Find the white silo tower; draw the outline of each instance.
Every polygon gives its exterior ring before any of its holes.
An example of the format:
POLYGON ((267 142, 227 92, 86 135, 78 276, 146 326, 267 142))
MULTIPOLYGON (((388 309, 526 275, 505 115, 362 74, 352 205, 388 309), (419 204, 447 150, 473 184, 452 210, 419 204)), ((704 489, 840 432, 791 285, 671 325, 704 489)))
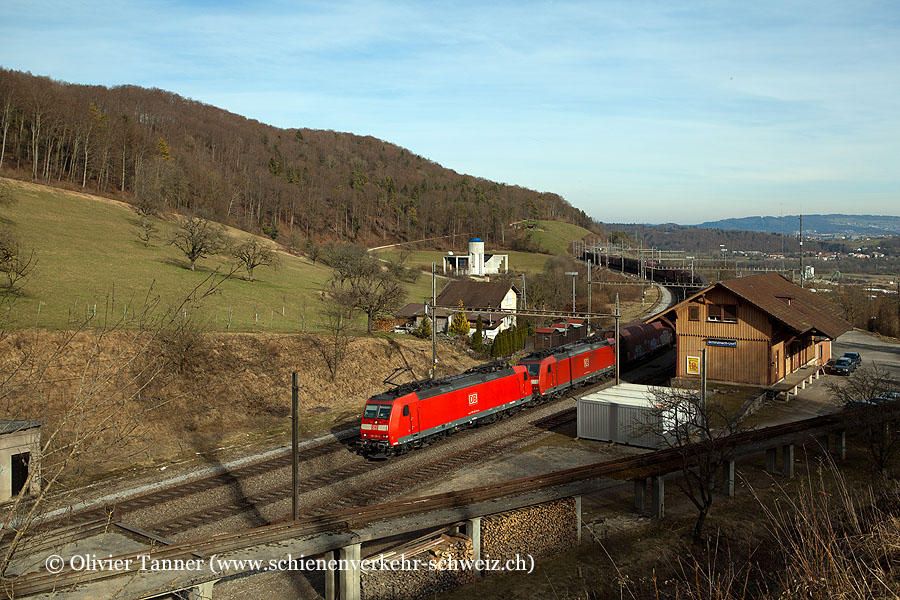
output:
POLYGON ((468 244, 469 260, 470 269, 469 274, 474 275, 481 276, 485 275, 485 263, 484 259, 485 249, 484 241, 480 238, 471 238, 468 244))

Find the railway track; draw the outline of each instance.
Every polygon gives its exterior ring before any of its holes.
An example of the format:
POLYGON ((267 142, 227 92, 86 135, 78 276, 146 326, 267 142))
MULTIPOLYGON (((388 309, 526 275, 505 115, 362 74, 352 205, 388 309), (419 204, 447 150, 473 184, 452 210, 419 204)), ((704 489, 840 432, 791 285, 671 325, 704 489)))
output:
MULTIPOLYGON (((442 457, 375 481, 363 483, 341 493, 339 497, 300 507, 303 516, 315 516, 325 514, 341 508, 358 507, 389 497, 412 481, 418 484, 435 478, 463 465, 472 463, 531 440, 545 432, 575 421, 575 409, 569 409, 534 421, 513 434, 489 440, 448 456, 442 457)), ((148 528, 161 535, 175 535, 212 520, 219 520, 251 510, 257 510, 268 505, 292 497, 290 486, 284 486, 233 501, 202 509, 190 514, 152 525, 148 528)), ((355 476, 371 470, 373 465, 367 461, 324 474, 303 482, 300 487, 301 493, 322 487, 324 483, 355 476)))
MULTIPOLYGON (((474 488, 365 506, 331 510, 319 515, 305 515, 300 519, 163 546, 148 553, 154 559, 170 559, 208 556, 320 533, 339 531, 388 518, 401 518, 441 509, 463 506, 516 494, 602 478, 633 479, 672 471, 682 449, 665 449, 655 452, 616 459, 508 481, 494 483, 474 488)), ((855 409, 761 429, 738 433, 728 437, 691 445, 700 450, 710 450, 722 446, 735 447, 738 455, 758 450, 758 445, 788 438, 795 442, 836 429, 852 427, 856 421, 863 418, 863 409, 855 409)), ((16 580, 12 592, 19 597, 51 589, 60 590, 72 585, 121 575, 132 576, 128 571, 121 573, 105 571, 78 571, 68 568, 57 574, 42 572, 30 573, 16 580)), ((114 557, 138 563, 137 556, 148 552, 144 550, 114 557)), ((895 420, 899 409, 884 417, 895 420)))
MULTIPOLYGON (((251 477, 273 469, 283 468, 291 465, 290 451, 285 454, 255 462, 220 473, 206 476, 170 486, 159 490, 124 499, 111 504, 66 514, 58 518, 46 520, 33 528, 37 530, 45 530, 61 525, 67 528, 104 521, 120 520, 127 514, 152 506, 205 492, 221 486, 232 485, 235 481, 251 477)), ((333 439, 299 451, 300 460, 307 460, 341 451, 347 447, 340 439, 333 439)))
MULTIPOLYGON (((571 409, 532 422, 512 434, 494 438, 445 457, 438 458, 419 466, 414 466, 401 474, 379 479, 372 483, 353 487, 339 497, 302 507, 303 514, 322 514, 338 507, 357 506, 380 501, 396 492, 406 480, 425 481, 464 465, 473 463, 535 438, 546 430, 560 427, 575 420, 575 410, 571 409)), ((112 505, 100 506, 42 523, 38 529, 45 530, 60 526, 70 528, 80 526, 89 527, 96 523, 127 520, 128 515, 156 506, 194 496, 200 499, 202 494, 226 486, 233 486, 248 478, 272 470, 286 468, 291 464, 290 452, 281 455, 226 471, 177 484, 163 489, 119 501, 112 505)), ((263 508, 290 497, 292 493, 289 484, 262 490, 227 502, 215 504, 163 521, 141 523, 141 527, 163 536, 173 536, 199 526, 263 508)), ((361 460, 300 480, 300 493, 310 492, 338 481, 350 480, 371 471, 374 463, 361 460)), ((334 439, 300 450, 300 460, 305 461, 346 450, 348 442, 334 439)), ((653 371, 640 378, 655 383, 659 378, 659 372, 653 371)), ((575 393, 581 394, 610 383, 605 381, 579 390, 575 393)), ((576 394, 571 394, 547 404, 564 403, 576 394)))

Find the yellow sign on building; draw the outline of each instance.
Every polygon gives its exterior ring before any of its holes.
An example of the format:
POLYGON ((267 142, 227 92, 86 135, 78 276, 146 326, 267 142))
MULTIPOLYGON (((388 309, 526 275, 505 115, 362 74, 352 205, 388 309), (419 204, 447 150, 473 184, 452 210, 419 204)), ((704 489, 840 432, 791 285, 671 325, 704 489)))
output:
POLYGON ((687 363, 686 370, 686 374, 691 375, 700 375, 700 357, 690 356, 686 356, 687 363))

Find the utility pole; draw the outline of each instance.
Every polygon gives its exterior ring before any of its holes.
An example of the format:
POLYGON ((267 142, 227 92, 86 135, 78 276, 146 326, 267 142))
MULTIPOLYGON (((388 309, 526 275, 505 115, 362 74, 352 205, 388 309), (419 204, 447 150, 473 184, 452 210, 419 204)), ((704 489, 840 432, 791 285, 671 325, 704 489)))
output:
POLYGON ((592 264, 592 260, 589 258, 587 262, 587 277, 588 299, 587 311, 588 316, 587 327, 587 334, 590 335, 591 331, 591 320, 590 315, 592 312, 591 273, 592 264))
POLYGON ((620 368, 619 335, 619 323, 620 319, 619 300, 619 294, 616 292, 615 316, 614 314, 615 320, 615 385, 620 385, 620 368))
POLYGON ((299 460, 298 456, 299 434, 298 398, 299 394, 298 372, 293 370, 292 375, 292 498, 292 519, 296 521, 299 517, 299 460))
POLYGON ((572 276, 572 308, 573 318, 576 314, 576 279, 579 273, 575 272, 565 272, 565 275, 572 276))
POLYGON ((430 378, 434 379, 436 376, 437 361, 436 352, 436 329, 437 325, 436 316, 436 276, 435 272, 436 266, 434 262, 432 262, 432 297, 431 301, 432 317, 432 325, 431 330, 432 334, 431 338, 432 344, 432 363, 430 371, 430 378))
POLYGON ((800 257, 800 287, 803 288, 804 286, 804 275, 803 246, 802 218, 802 211, 799 216, 799 235, 800 257))
POLYGON ((522 278, 522 283, 523 305, 523 309, 527 310, 527 296, 525 284, 525 276, 524 271, 521 276, 522 278))
POLYGON ((705 415, 706 411, 707 385, 707 379, 706 372, 707 374, 706 356, 707 350, 705 347, 701 349, 701 405, 705 415))

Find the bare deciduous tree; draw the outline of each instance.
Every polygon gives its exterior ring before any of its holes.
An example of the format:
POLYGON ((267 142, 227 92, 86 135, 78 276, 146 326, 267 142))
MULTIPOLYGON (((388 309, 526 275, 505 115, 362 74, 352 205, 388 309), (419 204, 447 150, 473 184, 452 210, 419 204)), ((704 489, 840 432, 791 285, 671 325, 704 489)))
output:
POLYGON ((0 271, 6 279, 1 285, 6 293, 17 293, 23 281, 33 268, 35 262, 33 250, 29 251, 23 249, 20 244, 16 235, 8 228, 0 226, 0 271))
POLYGON ((278 256, 272 247, 256 239, 248 239, 248 240, 234 247, 231 254, 236 258, 247 271, 249 281, 254 282, 253 273, 254 269, 260 266, 271 266, 277 269, 280 263, 278 256))
POLYGON ((367 331, 371 332, 375 320, 378 316, 395 312, 406 298, 406 292, 396 277, 377 260, 369 255, 364 249, 350 245, 343 245, 330 248, 328 255, 328 263, 333 269, 332 277, 329 283, 329 291, 332 296, 341 298, 349 306, 366 314, 367 318, 367 331))
POLYGON ((222 228, 218 225, 205 219, 197 217, 183 218, 179 227, 170 237, 170 243, 184 253, 190 263, 190 269, 194 272, 196 260, 220 253, 226 246, 226 239, 222 228))
POLYGON ((845 380, 827 382, 830 396, 844 409, 855 409, 852 414, 853 431, 862 438, 866 448, 867 459, 875 475, 882 476, 900 459, 900 428, 896 423, 900 415, 900 383, 890 378, 887 372, 875 366, 858 368, 845 380))
POLYGON ((18 351, 5 355, 6 359, 0 362, 0 406, 5 417, 14 420, 44 420, 38 469, 30 469, 20 493, 3 508, 2 549, 0 556, 0 588, 11 595, 10 584, 15 580, 13 565, 35 547, 40 547, 48 533, 35 526, 54 509, 64 510, 78 500, 66 491, 65 479, 72 476, 73 469, 84 467, 86 457, 101 461, 111 450, 132 445, 135 429, 148 422, 148 414, 162 405, 164 401, 143 399, 143 391, 164 372, 165 360, 158 352, 158 339, 182 327, 181 317, 186 311, 194 312, 206 297, 214 293, 225 278, 213 273, 187 295, 180 304, 164 310, 151 288, 142 302, 133 298, 128 301, 136 310, 120 312, 110 296, 105 313, 90 316, 72 330, 47 338, 48 343, 39 345, 37 336, 19 337, 14 343, 18 351), (63 362, 71 365, 72 358, 77 356, 78 382, 61 395, 57 370, 63 362), (40 477, 40 485, 31 485, 35 477, 40 477))
POLYGON ((323 292, 321 300, 323 304, 323 312, 327 320, 325 335, 311 336, 307 338, 323 359, 329 372, 331 381, 335 379, 346 357, 352 341, 350 334, 350 326, 352 319, 352 311, 342 298, 327 295, 323 292))
POLYGON ((666 446, 677 451, 681 476, 676 485, 697 509, 697 516, 692 533, 693 540, 700 542, 705 521, 714 501, 714 490, 717 480, 734 456, 734 447, 728 443, 726 438, 739 430, 739 423, 723 407, 700 397, 696 390, 677 388, 656 388, 652 390, 659 407, 655 412, 657 422, 663 424, 663 431, 653 431, 662 438, 666 446))
POLYGON ((138 239, 143 242, 145 247, 149 246, 150 242, 156 237, 156 227, 147 216, 142 216, 137 233, 138 239))

